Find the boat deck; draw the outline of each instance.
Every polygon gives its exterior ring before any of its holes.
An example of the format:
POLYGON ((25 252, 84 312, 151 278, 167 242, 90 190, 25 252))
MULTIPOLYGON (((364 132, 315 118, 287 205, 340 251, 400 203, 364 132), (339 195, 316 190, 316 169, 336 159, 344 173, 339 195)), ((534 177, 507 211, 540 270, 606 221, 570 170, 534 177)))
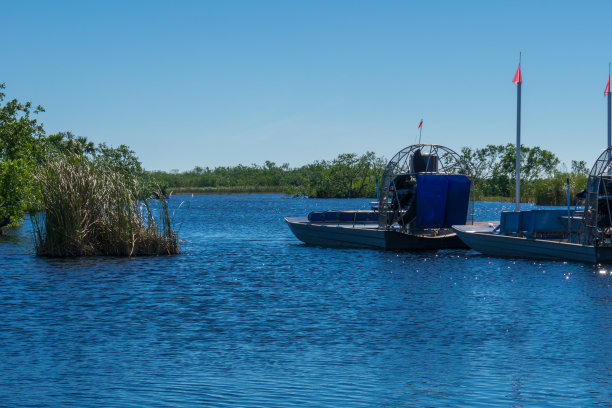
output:
MULTIPOLYGON (((327 222, 309 221, 307 217, 285 217, 286 222, 291 223, 297 223, 321 226, 357 229, 378 230, 379 227, 377 222, 340 222, 336 221, 332 222, 327 222)), ((475 221, 474 224, 470 224, 460 227, 465 227, 469 228, 469 231, 491 231, 500 223, 497 221, 475 221)), ((389 229, 402 229, 401 225, 396 223, 389 229)))
MULTIPOLYGON (((285 220, 289 223, 297 223, 315 225, 325 226, 329 227, 350 228, 367 229, 378 230, 378 222, 340 222, 336 221, 332 222, 313 222, 309 221, 307 217, 285 217, 285 220)), ((398 229, 401 226, 397 225, 398 229)))

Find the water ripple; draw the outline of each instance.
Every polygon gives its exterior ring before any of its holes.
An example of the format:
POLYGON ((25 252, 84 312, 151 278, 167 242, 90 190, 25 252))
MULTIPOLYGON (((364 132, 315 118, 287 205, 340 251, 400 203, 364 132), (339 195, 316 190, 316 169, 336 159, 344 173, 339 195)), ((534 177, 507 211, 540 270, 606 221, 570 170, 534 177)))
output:
MULTIPOLYGON (((283 217, 303 215, 310 210, 368 208, 368 200, 292 200, 269 195, 198 196, 176 213, 182 221, 183 255, 126 259, 100 258, 59 260, 34 257, 29 224, 0 238, 0 306, 2 313, 0 336, 0 406, 199 406, 234 407, 339 406, 348 407, 563 406, 612 405, 612 317, 611 273, 608 267, 569 263, 487 258, 472 251, 455 250, 414 253, 308 247, 299 243, 284 224, 283 217)), ((503 205, 480 202, 475 209, 478 220, 494 219, 503 205)), ((174 205, 190 197, 176 197, 174 205)))

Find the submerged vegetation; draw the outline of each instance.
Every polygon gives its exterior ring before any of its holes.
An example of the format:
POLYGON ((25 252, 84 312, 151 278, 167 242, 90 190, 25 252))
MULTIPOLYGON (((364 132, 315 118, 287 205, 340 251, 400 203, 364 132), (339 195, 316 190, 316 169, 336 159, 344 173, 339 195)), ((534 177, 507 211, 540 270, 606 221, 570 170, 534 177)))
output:
POLYGON ((33 108, 31 104, 12 100, 5 103, 4 84, 0 84, 0 228, 18 225, 28 213, 32 216, 37 254, 43 256, 79 256, 100 255, 123 256, 175 254, 179 252, 178 240, 169 212, 166 197, 156 193, 157 189, 133 152, 125 144, 116 148, 101 144, 96 146, 83 137, 75 137, 69 131, 46 136, 43 128, 33 116, 44 110, 40 107, 33 108))

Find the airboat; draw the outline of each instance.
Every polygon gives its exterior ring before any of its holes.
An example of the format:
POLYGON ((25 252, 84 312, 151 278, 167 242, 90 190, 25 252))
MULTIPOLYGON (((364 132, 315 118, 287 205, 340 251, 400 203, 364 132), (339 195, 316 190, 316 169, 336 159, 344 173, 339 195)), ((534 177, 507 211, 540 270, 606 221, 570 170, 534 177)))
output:
POLYGON ((391 250, 423 250, 467 248, 450 226, 458 224, 473 223, 473 190, 468 166, 455 151, 443 146, 426 144, 415 144, 402 149, 389 161, 382 175, 377 202, 373 210, 343 211, 313 211, 306 217, 286 217, 285 220, 296 237, 306 244, 333 247, 372 248, 391 250))
POLYGON ((499 225, 495 227, 483 225, 454 225, 453 229, 464 243, 473 249, 486 255, 517 258, 543 259, 584 262, 589 263, 608 263, 612 261, 612 148, 608 148, 598 157, 589 174, 586 191, 579 193, 575 206, 564 209, 546 209, 502 212, 499 225))

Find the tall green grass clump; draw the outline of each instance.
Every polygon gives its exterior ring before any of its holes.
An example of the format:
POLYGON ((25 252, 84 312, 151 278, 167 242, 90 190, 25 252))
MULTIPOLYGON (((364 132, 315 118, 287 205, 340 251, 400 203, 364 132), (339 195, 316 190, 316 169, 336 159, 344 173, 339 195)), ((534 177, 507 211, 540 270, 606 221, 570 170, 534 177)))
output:
POLYGON ((37 255, 53 257, 171 255, 179 253, 177 234, 174 229, 165 197, 157 194, 156 199, 148 198, 139 200, 137 194, 138 181, 107 166, 101 166, 82 155, 61 155, 41 166, 35 176, 39 188, 42 211, 33 218, 34 231, 37 255))
POLYGON ((586 174, 564 173, 559 172, 549 179, 537 180, 531 183, 527 190, 531 201, 539 205, 551 205, 562 206, 567 204, 567 178, 570 182, 570 204, 575 205, 577 193, 586 188, 588 177, 586 174))

